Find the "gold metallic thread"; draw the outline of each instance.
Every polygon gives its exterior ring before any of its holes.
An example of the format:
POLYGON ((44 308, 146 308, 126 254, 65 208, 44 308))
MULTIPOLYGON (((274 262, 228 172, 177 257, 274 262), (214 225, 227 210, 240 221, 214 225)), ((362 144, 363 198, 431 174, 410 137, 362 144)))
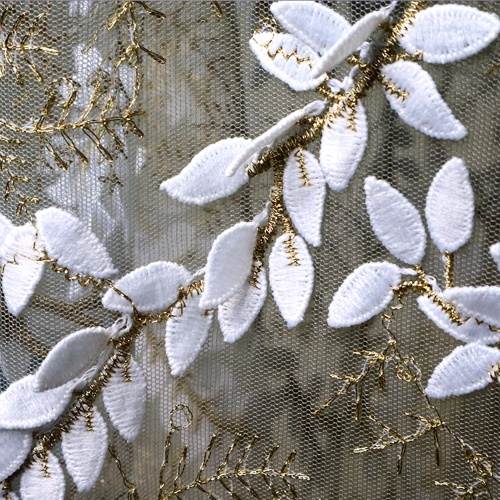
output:
POLYGON ((336 94, 332 92, 324 85, 320 85, 315 89, 318 93, 332 102, 332 104, 325 114, 302 122, 307 130, 288 139, 278 146, 263 154, 260 159, 247 169, 248 176, 252 177, 268 170, 273 160, 282 161, 297 147, 303 147, 319 138, 325 121, 339 116, 350 109, 354 109, 359 99, 363 98, 367 92, 380 77, 380 69, 383 65, 393 62, 398 56, 399 43, 398 38, 407 28, 416 14, 426 6, 426 2, 409 2, 402 16, 396 24, 387 26, 387 38, 377 57, 369 64, 364 64, 355 56, 351 56, 350 61, 360 69, 361 76, 349 92, 336 94))
MULTIPOLYGON (((256 44, 264 48, 267 52, 268 57, 273 61, 280 54, 287 62, 291 59, 295 59, 298 65, 303 63, 307 63, 308 67, 312 70, 312 62, 309 56, 301 57, 299 56, 297 50, 290 53, 288 53, 284 50, 282 46, 277 47, 272 53, 270 47, 277 33, 274 31, 268 33, 272 34, 272 38, 265 44, 260 43, 254 36, 252 39, 256 44)), ((256 30, 254 35, 261 32, 260 30, 256 30)))
POLYGON ((193 414, 187 405, 179 404, 174 407, 170 413, 170 430, 166 437, 164 449, 164 458, 160 468, 158 500, 178 498, 183 494, 195 489, 212 499, 217 498, 209 488, 211 483, 218 483, 234 498, 241 498, 237 492, 237 484, 251 497, 258 499, 262 497, 252 483, 260 477, 271 492, 277 492, 275 481, 280 480, 286 487, 286 497, 297 498, 292 481, 299 480, 308 480, 309 476, 299 473, 295 473, 290 470, 296 458, 296 452, 292 451, 281 466, 277 468, 271 465, 271 460, 280 447, 276 444, 264 457, 261 467, 253 469, 247 468, 246 464, 250 455, 259 440, 258 436, 253 436, 242 449, 240 445, 243 441, 241 434, 236 434, 228 447, 223 460, 215 467, 215 471, 211 474, 207 472, 209 462, 218 437, 215 433, 210 438, 195 476, 192 480, 184 481, 184 477, 189 450, 188 444, 182 445, 176 461, 172 456, 172 441, 173 435, 186 429, 192 424, 193 414), (170 465, 174 470, 172 484, 169 490, 164 479, 166 468, 170 465), (182 419, 182 424, 173 424, 177 413, 182 419))

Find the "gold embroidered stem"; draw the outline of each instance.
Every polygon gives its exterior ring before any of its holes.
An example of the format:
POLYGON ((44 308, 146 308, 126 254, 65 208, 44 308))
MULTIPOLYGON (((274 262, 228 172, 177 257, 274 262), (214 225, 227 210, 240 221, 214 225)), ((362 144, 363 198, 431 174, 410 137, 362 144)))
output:
MULTIPOLYGON (((182 494, 196 488, 210 498, 216 498, 207 487, 211 483, 219 483, 230 493, 232 497, 239 498, 234 488, 237 480, 251 496, 257 499, 262 498, 248 480, 257 477, 261 477, 270 491, 276 491, 272 481, 279 478, 286 486, 292 498, 297 498, 294 487, 289 480, 310 480, 305 474, 289 472, 296 456, 296 451, 291 451, 281 468, 273 468, 269 463, 279 446, 275 445, 267 454, 264 459, 263 464, 260 468, 250 469, 244 466, 250 453, 258 441, 258 437, 254 436, 244 449, 234 466, 230 466, 229 461, 236 451, 242 436, 236 435, 228 449, 224 460, 219 465, 215 473, 209 476, 203 476, 210 458, 217 436, 213 434, 205 450, 205 454, 195 479, 187 484, 182 484, 181 480, 184 472, 188 449, 185 444, 182 451, 171 491, 165 495, 163 491, 163 482, 161 483, 162 487, 157 500, 177 498, 182 494)), ((170 448, 170 441, 168 441, 168 451, 170 448)))
POLYGON ((2 499, 7 500, 11 500, 11 498, 10 494, 12 491, 10 480, 6 479, 7 480, 2 481, 1 486, 2 486, 0 492, 2 495, 2 499))
POLYGON ((449 288, 453 287, 453 282, 454 260, 454 255, 451 253, 447 251, 444 252, 445 264, 444 273, 445 285, 448 289, 449 288))
POLYGON ((211 1, 211 6, 217 18, 221 19, 224 15, 223 11, 220 5, 217 1, 211 1))
MULTIPOLYGON (((403 297, 410 292, 414 292, 419 293, 428 297, 446 313, 452 322, 458 325, 464 324, 469 318, 463 318, 458 312, 455 305, 446 301, 434 291, 425 274, 419 265, 415 265, 415 269, 417 273, 418 281, 404 281, 397 287, 392 290, 395 296, 401 299, 403 297)), ((447 282, 447 286, 452 286, 453 260, 453 256, 446 251, 447 261, 445 271, 445 279, 447 282)))
MULTIPOLYGON (((18 202, 16 209, 16 217, 19 217, 25 213, 29 214, 29 204, 37 205, 40 200, 36 197, 25 194, 24 195, 18 184, 28 185, 31 179, 23 173, 21 172, 25 167, 25 161, 22 159, 14 156, 4 155, 0 155, 0 173, 6 174, 7 179, 4 190, 4 200, 7 204, 11 199, 12 194, 17 198, 18 202), (15 171, 19 169, 19 173, 15 171)), ((20 141, 6 139, 10 142, 20 143, 20 141)))
POLYGON ((137 492, 137 488, 135 484, 130 481, 127 477, 125 471, 119 458, 113 446, 111 444, 108 448, 108 451, 115 463, 122 478, 123 483, 127 490, 127 500, 139 500, 139 496, 137 492))
MULTIPOLYGON (((127 377, 127 367, 130 362, 130 354, 136 338, 141 332, 144 325, 166 320, 173 316, 182 314, 186 298, 200 292, 203 285, 202 281, 194 282, 186 288, 179 287, 179 293, 176 301, 165 310, 157 315, 140 314, 137 310, 133 301, 117 289, 112 282, 106 280, 106 285, 130 301, 135 311, 132 319, 133 323, 129 332, 114 341, 114 351, 109 357, 96 377, 82 394, 78 395, 75 401, 55 425, 51 431, 36 437, 36 444, 26 459, 25 464, 28 467, 38 460, 46 462, 49 451, 61 440, 63 433, 68 432, 76 421, 81 418, 85 419, 87 426, 92 426, 92 412, 96 400, 114 373, 121 368, 125 371, 123 376, 127 377)), ((20 473, 20 468, 12 477, 20 473)))
MULTIPOLYGON (((24 84, 25 78, 22 73, 21 67, 18 63, 19 59, 28 67, 39 82, 43 81, 42 76, 35 63, 31 58, 35 54, 55 56, 60 55, 57 49, 33 43, 33 38, 39 27, 43 22, 48 12, 40 13, 34 20, 30 22, 28 13, 24 12, 14 19, 11 29, 7 30, 6 26, 8 18, 15 12, 13 6, 9 6, 0 13, 0 28, 3 40, 0 44, 0 50, 3 55, 3 59, 12 70, 16 78, 19 85, 24 84), (16 41, 20 38, 20 42, 16 41)), ((0 64, 0 78, 6 74, 5 65, 2 61, 0 64)))
MULTIPOLYGON (((63 170, 67 170, 71 163, 67 158, 68 154, 79 159, 85 165, 89 164, 89 157, 84 151, 79 131, 87 137, 107 162, 112 163, 118 154, 124 154, 125 147, 118 129, 135 134, 140 137, 144 135, 134 120, 143 113, 136 108, 142 81, 141 58, 143 52, 162 65, 166 60, 145 46, 141 40, 137 18, 139 11, 160 20, 166 16, 141 1, 117 2, 114 14, 108 23, 99 29, 89 47, 97 42, 100 32, 111 29, 117 24, 121 25, 116 31, 117 47, 121 49, 113 63, 116 69, 124 62, 133 69, 134 77, 132 90, 125 90, 119 71, 99 68, 91 82, 76 82, 72 78, 64 76, 42 86, 46 96, 43 105, 33 103, 33 109, 38 108, 38 115, 23 119, 21 124, 13 120, 0 119, 0 128, 6 131, 5 136, 0 136, 0 142, 11 144, 22 144, 20 138, 25 137, 27 141, 34 141, 30 137, 35 137, 40 148, 48 153, 56 165, 63 170), (87 86, 90 94, 82 111, 81 104, 74 105, 82 91, 80 84, 87 86), (61 92, 62 87, 67 90, 66 95, 61 92)), ((6 66, 11 67, 20 85, 24 80, 22 73, 25 64, 41 83, 42 76, 35 63, 34 55, 55 56, 60 53, 55 49, 36 44, 33 40, 38 28, 42 29, 46 12, 31 21, 25 12, 16 18, 13 14, 16 10, 11 5, 0 14, 0 31, 3 35, 0 50, 4 62, 0 61, 0 77, 4 75, 6 66)), ((28 184, 31 178, 23 174, 29 164, 31 171, 33 160, 10 157, 1 157, 0 170, 6 177, 4 198, 6 202, 15 195, 18 203, 15 215, 31 214, 31 206, 40 202, 37 194, 27 195, 18 188, 21 183, 28 184), (14 160, 18 163, 17 167, 24 167, 14 169, 14 160)), ((40 166, 46 167, 48 161, 39 160, 40 166)))
MULTIPOLYGON (((271 169, 274 161, 283 162, 293 150, 299 147, 304 147, 315 140, 320 136, 323 126, 326 122, 354 109, 359 99, 363 98, 376 81, 380 79, 380 69, 383 65, 394 61, 398 57, 399 37, 407 28, 416 14, 425 7, 426 2, 409 2, 398 22, 392 26, 387 26, 387 39, 376 58, 369 64, 362 63, 358 57, 352 56, 349 60, 360 69, 360 77, 352 89, 345 93, 334 94, 324 84, 314 89, 333 103, 324 115, 303 120, 302 122, 306 130, 288 139, 283 143, 263 154, 261 158, 246 170, 250 178, 271 169)), ((399 91, 403 97, 405 92, 392 87, 393 92, 399 91)))
MULTIPOLYGON (((427 394, 422 381, 422 373, 415 359, 402 353, 397 337, 391 329, 391 325, 396 318, 396 312, 404 307, 403 298, 416 287, 424 286, 421 281, 404 285, 395 296, 398 303, 389 307, 389 313, 382 315, 382 324, 387 337, 387 346, 381 353, 369 351, 354 354, 365 356, 365 362, 358 376, 340 376, 334 375, 333 377, 344 381, 344 384, 334 397, 316 411, 318 413, 328 406, 338 397, 344 395, 352 388, 356 388, 356 404, 359 408, 358 395, 367 377, 367 372, 377 373, 378 377, 383 376, 386 366, 390 363, 394 364, 397 378, 405 382, 413 384, 423 399, 430 416, 416 415, 406 412, 406 416, 415 419, 418 424, 417 430, 407 435, 403 435, 381 421, 374 415, 368 415, 369 419, 375 423, 381 430, 381 434, 377 441, 370 446, 355 448, 354 453, 362 453, 379 450, 394 446, 399 447, 397 469, 399 475, 402 471, 404 458, 409 444, 416 441, 422 437, 432 434, 435 453, 436 466, 440 464, 440 447, 439 432, 444 433, 458 443, 464 455, 466 461, 475 477, 474 485, 470 487, 448 482, 436 481, 436 485, 444 485, 461 492, 470 491, 475 491, 489 494, 493 498, 488 483, 490 479, 499 480, 494 472, 494 462, 486 455, 478 452, 453 431, 443 419, 440 413, 427 394)), ((419 279, 424 273, 419 270, 419 279)))
POLYGON ((258 236, 253 255, 253 265, 250 279, 250 283, 254 286, 258 287, 258 275, 263 265, 264 257, 268 247, 277 233, 278 229, 283 226, 283 233, 289 233, 293 236, 294 232, 292 223, 284 204, 283 197, 283 182, 284 162, 279 163, 273 160, 274 182, 269 202, 269 208, 268 223, 264 226, 258 228, 258 236))
POLYGON ((93 407, 96 400, 111 377, 124 363, 128 357, 134 341, 140 331, 137 325, 133 325, 130 331, 123 337, 119 338, 116 342, 116 346, 114 351, 105 363, 99 374, 84 392, 78 396, 76 400, 51 431, 40 436, 37 436, 37 443, 28 457, 26 464, 29 466, 38 459, 43 461, 47 455, 47 452, 54 447, 56 443, 60 441, 64 432, 68 432, 76 421, 81 418, 88 419, 89 412, 93 407))

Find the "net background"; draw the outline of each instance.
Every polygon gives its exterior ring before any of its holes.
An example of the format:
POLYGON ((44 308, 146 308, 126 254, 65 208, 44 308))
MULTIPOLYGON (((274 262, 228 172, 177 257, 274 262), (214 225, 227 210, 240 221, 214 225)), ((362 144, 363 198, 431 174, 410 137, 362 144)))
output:
MULTIPOLYGON (((137 441, 129 446, 109 427, 118 456, 141 498, 156 498, 170 410, 178 403, 187 403, 195 415, 192 427, 173 438, 174 466, 183 442, 190 446, 185 477, 195 477, 212 432, 219 436, 209 467, 216 467, 235 433, 262 438, 249 460, 258 463, 275 442, 281 444, 276 463, 282 462, 293 448, 299 453, 292 469, 310 475, 310 481, 295 482, 299 498, 454 498, 447 489, 433 485, 436 479, 467 483, 472 479, 457 445, 442 439, 441 467, 436 467, 431 435, 409 446, 401 475, 396 474, 397 448, 364 454, 352 454, 354 447, 371 445, 378 437, 379 429, 365 418, 355 423, 353 395, 343 397, 320 417, 312 417, 312 409, 327 400, 338 388, 330 373, 356 374, 362 364, 352 351, 383 348, 385 337, 379 318, 358 327, 333 331, 326 323, 329 302, 346 276, 365 261, 394 260, 373 235, 364 204, 363 181, 368 174, 386 180, 402 192, 423 214, 427 190, 437 170, 454 155, 464 159, 469 168, 477 206, 473 239, 456 254, 455 285, 498 285, 500 275, 488 252, 488 246, 500 240, 500 177, 498 173, 498 72, 486 73, 498 58, 498 40, 479 54, 456 64, 438 65, 420 64, 432 75, 442 95, 459 120, 469 128, 469 135, 460 142, 433 140, 404 124, 388 105, 381 87, 376 83, 364 100, 369 122, 369 142, 363 160, 348 188, 340 194, 328 190, 323 222, 323 243, 319 249, 309 248, 315 263, 315 289, 303 324, 288 331, 270 295, 252 329, 232 346, 224 343, 216 320, 201 354, 183 379, 171 378, 163 346, 164 326, 148 326, 137 342, 136 356, 148 381, 147 420, 137 441)), ((213 240, 225 229, 262 211, 273 181, 270 173, 256 177, 234 196, 198 208, 176 202, 158 189, 160 182, 177 174, 197 152, 213 142, 232 136, 255 137, 289 113, 318 97, 312 92, 297 93, 262 69, 248 47, 248 41, 259 22, 270 15, 268 2, 220 2, 224 16, 218 19, 209 2, 159 2, 150 4, 167 15, 162 22, 139 17, 147 47, 167 58, 164 66, 145 56, 141 107, 146 113, 138 122, 146 137, 141 140, 127 134, 128 158, 117 161, 117 172, 122 184, 112 196, 102 191, 102 203, 109 207, 118 195, 125 210, 118 229, 110 230, 102 220, 92 219, 92 228, 104 242, 122 274, 159 259, 178 262, 194 272, 204 265, 213 240)), ((58 306, 28 308, 22 321, 8 315, 3 302, 0 322, 3 368, 2 389, 41 362, 13 339, 28 332, 49 347, 80 326, 62 318, 58 306)), ((89 17, 69 16, 69 2, 9 2, 17 10, 35 14, 48 11, 42 32, 62 53, 45 71, 54 75, 74 73, 72 48, 87 41, 114 6, 106 1, 92 6, 89 17)), ((437 407, 452 428, 476 448, 498 461, 500 388, 495 385, 465 397, 438 402, 437 407)), ((405 352, 415 357, 426 381, 440 360, 460 344, 427 320, 412 300, 408 300, 394 328, 405 352)), ((389 373, 387 392, 368 386, 363 398, 363 414, 373 414, 402 433, 414 431, 414 422, 403 414, 424 412, 414 389, 389 373)), ((9 73, 0 81, 2 118, 20 121, 34 114, 44 96, 29 85, 20 90, 9 73)), ((103 475, 91 492, 80 496, 68 478, 67 498, 126 498, 126 490, 114 463, 108 455, 103 475)), ((372 2, 326 2, 353 22, 381 4, 372 2)), ((46 272, 39 294, 69 300, 71 291, 61 277, 46 272)), ((36 168, 37 194, 42 189, 42 206, 57 205, 43 191, 65 173, 36 168)), ((439 253, 429 242, 423 268, 441 280, 442 269, 439 253)), ((75 214, 90 208, 97 198, 90 196, 82 201, 79 190, 59 194, 72 197, 75 214)), ((116 40, 111 33, 96 45, 103 55, 114 53, 116 40)), ((484 10, 500 13, 500 4, 493 2, 465 2, 484 10)), ((96 306, 87 312, 106 325, 113 319, 96 306)), ((44 154, 35 146, 26 145, 35 159, 44 154)), ((205 498, 201 492, 192 489, 184 498, 205 498)), ((1 210, 13 219, 12 206, 5 204, 1 210)), ((101 188, 98 180, 85 186, 90 191, 101 188)), ((75 160, 70 169, 86 169, 75 160)), ((349 68, 345 65, 336 73, 343 76, 349 68)), ((257 490, 266 492, 264 482, 257 490)), ((172 481, 172 469, 165 475, 172 481)), ((224 495, 215 485, 213 491, 224 495)))

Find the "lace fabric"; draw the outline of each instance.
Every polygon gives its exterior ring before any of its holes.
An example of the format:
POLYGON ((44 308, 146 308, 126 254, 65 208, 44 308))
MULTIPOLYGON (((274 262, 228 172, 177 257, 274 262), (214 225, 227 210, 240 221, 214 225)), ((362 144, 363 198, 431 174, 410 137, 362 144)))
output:
MULTIPOLYGON (((338 97, 353 90, 343 78, 370 56, 355 40, 358 32, 382 49, 392 24, 440 5, 458 5, 500 16, 500 7, 494 2, 415 3, 329 2, 321 4, 356 27, 337 21, 352 48, 336 66, 325 70, 334 82, 320 90, 296 90, 263 63, 249 41, 270 33, 286 35, 301 58, 299 39, 274 3, 258 2, 81 2, 3 2, 0 17, 1 62, 0 173, 5 190, 1 224, 3 276, 0 327, 0 389, 22 395, 39 393, 36 384, 54 384, 58 402, 100 388, 91 408, 84 402, 71 429, 52 434, 53 417, 0 430, 0 439, 21 452, 9 458, 11 480, 2 483, 5 498, 142 498, 415 498, 497 498, 498 488, 498 329, 496 308, 471 301, 472 293, 486 286, 494 305, 500 275, 492 246, 500 241, 498 153, 498 41, 483 32, 495 18, 481 18, 481 29, 469 29, 467 48, 484 41, 460 60, 433 61, 418 53, 419 38, 407 38, 408 61, 401 56, 363 91, 362 110, 349 108, 332 122, 330 144, 323 136, 293 151, 293 169, 312 183, 325 178, 307 206, 280 168, 258 169, 262 158, 292 137, 305 133, 338 97), (458 201, 451 176, 435 191, 435 214, 453 206, 452 214, 431 224, 427 215, 431 187, 452 158, 464 160, 458 201), (371 208, 366 178, 397 191, 412 208, 377 202, 388 213, 380 220, 371 208), (412 232, 394 250, 395 235, 383 236, 403 215, 420 220, 425 250, 418 252, 412 232), (265 226, 277 216, 269 207, 281 182, 286 217, 269 245, 259 246, 265 226), (365 283, 334 315, 329 311, 349 276, 363 268, 365 283), (465 225, 472 195, 473 217, 457 248, 441 248, 435 234, 465 225), (427 130, 424 94, 412 105, 413 94, 434 92, 420 72, 426 71, 435 87, 433 133, 427 130), (321 163, 338 161, 344 146, 349 176, 323 173, 321 163), (353 323, 349 307, 363 307, 368 295, 376 312, 353 323), (225 147, 209 154, 219 171, 203 155, 190 175, 180 173, 219 140, 225 147), (234 159, 237 172, 225 185, 225 196, 212 196, 234 159), (355 22, 387 8, 368 33, 355 22), (462 387, 477 370, 479 382, 469 394, 453 395, 462 387), (70 358, 49 361, 62 340, 70 358), (51 450, 26 451, 43 442, 44 432, 51 450), (387 280, 380 298, 375 285, 382 274, 387 280), (163 185, 180 174, 187 176, 172 188, 163 185), (453 304, 451 313, 443 316, 440 304, 453 304), (324 203, 320 232, 317 207, 324 203), (103 387, 91 385, 105 372, 103 387), (408 63, 409 77, 395 64, 408 63), (305 108, 303 116, 280 121, 305 108), (196 196, 213 191, 198 203, 196 196)), ((323 59, 333 41, 311 40, 307 57, 323 59)), ((0 422, 28 416, 27 410, 13 405, 13 414, 0 414, 0 422)), ((469 10, 464 19, 457 12, 455 24, 475 21, 469 10)), ((434 20, 423 20, 432 37, 434 20)), ((447 51, 459 50, 450 40, 447 51)))

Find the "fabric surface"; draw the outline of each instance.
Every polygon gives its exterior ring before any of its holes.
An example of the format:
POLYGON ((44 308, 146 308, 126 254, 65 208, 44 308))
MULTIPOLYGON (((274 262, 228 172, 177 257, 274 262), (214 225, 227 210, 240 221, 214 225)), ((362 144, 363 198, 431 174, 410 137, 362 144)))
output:
POLYGON ((500 359, 500 188, 498 111, 500 4, 496 2, 394 2, 341 1, 287 3, 155 1, 149 2, 47 1, 22 0, 0 3, 0 253, 3 275, 0 302, 0 441, 12 446, 10 466, 1 458, 0 497, 14 499, 294 498, 305 499, 500 498, 500 433, 498 428, 500 359), (88 345, 69 335, 105 331, 88 345), (56 352, 63 352, 65 373, 56 373, 56 352), (41 366, 46 386, 46 392, 35 383, 41 366))

